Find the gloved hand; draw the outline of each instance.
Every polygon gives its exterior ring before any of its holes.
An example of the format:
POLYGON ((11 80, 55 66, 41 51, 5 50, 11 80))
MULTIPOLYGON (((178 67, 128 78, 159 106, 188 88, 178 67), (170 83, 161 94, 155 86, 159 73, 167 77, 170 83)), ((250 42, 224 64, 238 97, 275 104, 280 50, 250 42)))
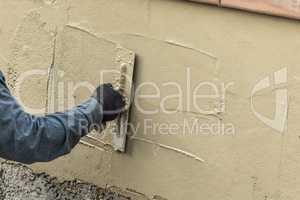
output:
POLYGON ((118 91, 114 90, 112 85, 110 84, 101 84, 96 90, 93 95, 93 97, 97 99, 97 101, 103 105, 103 123, 114 120, 123 110, 125 106, 125 102, 123 97, 118 91))

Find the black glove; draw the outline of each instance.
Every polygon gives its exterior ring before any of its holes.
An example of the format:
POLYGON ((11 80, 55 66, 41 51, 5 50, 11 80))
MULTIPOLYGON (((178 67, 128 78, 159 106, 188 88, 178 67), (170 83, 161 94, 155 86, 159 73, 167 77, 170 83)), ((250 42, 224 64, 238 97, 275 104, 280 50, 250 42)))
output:
POLYGON ((112 85, 110 84, 103 84, 98 87, 95 92, 94 91, 93 97, 97 99, 98 102, 102 104, 103 108, 103 122, 106 122, 114 120, 123 110, 125 105, 125 102, 123 97, 118 91, 114 90, 112 85))

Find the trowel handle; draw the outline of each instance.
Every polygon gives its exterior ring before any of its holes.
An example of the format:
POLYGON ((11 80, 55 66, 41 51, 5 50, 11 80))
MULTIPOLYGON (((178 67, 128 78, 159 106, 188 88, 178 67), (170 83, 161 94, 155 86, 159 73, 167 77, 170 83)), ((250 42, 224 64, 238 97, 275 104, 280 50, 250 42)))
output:
POLYGON ((122 95, 125 102, 125 106, 123 110, 124 111, 125 111, 129 109, 128 101, 125 93, 126 82, 126 78, 127 66, 125 63, 123 63, 120 68, 120 76, 117 80, 117 83, 115 84, 114 89, 120 93, 122 95))
POLYGON ((126 64, 122 64, 120 68, 120 77, 119 77, 115 86, 115 90, 117 90, 119 92, 123 95, 124 95, 124 91, 126 82, 126 74, 127 68, 126 64))

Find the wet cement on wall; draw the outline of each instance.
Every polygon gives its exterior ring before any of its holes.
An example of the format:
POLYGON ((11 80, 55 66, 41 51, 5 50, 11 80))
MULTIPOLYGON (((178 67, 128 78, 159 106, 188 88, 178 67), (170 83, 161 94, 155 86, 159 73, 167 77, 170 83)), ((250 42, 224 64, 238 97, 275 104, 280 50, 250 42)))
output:
MULTIPOLYGON (((118 154, 112 151, 109 139, 99 142, 93 140, 96 146, 79 144, 70 155, 49 163, 30 166, 35 172, 46 172, 60 179, 70 180, 77 178, 104 187, 108 184, 151 197, 160 195, 172 200, 193 199, 207 199, 211 200, 228 199, 262 200, 297 199, 300 195, 298 187, 300 183, 299 170, 299 148, 300 142, 298 133, 299 125, 299 77, 300 27, 299 22, 224 9, 220 10, 213 7, 185 1, 169 0, 87 0, 83 2, 79 0, 58 0, 54 1, 32 0, 0 0, 0 27, 0 58, 1 68, 11 76, 12 86, 16 85, 13 78, 20 72, 27 69, 49 69, 53 62, 53 41, 64 29, 66 25, 77 31, 87 31, 97 36, 117 43, 137 53, 136 76, 136 85, 152 80, 161 90, 161 98, 145 99, 136 99, 144 109, 159 109, 158 113, 148 116, 133 106, 132 113, 132 123, 138 128, 129 140, 127 154, 118 154), (288 90, 288 107, 287 128, 282 132, 272 129, 257 118, 251 109, 251 91, 258 82, 266 77, 273 77, 274 73, 286 67, 289 79, 286 84, 271 87, 254 96, 255 109, 271 118, 274 114, 276 92, 283 88, 288 90), (213 110, 210 114, 195 111, 192 103, 189 108, 187 89, 183 90, 184 99, 180 107, 178 99, 169 99, 165 102, 167 113, 160 109, 161 100, 168 95, 178 92, 175 87, 166 87, 164 83, 171 80, 177 82, 184 88, 190 83, 192 87, 201 81, 208 81, 219 86, 223 83, 234 83, 227 88, 225 97, 203 99, 199 104, 202 110, 213 110), (233 123, 234 127, 234 135, 222 135, 216 131, 212 134, 204 134, 200 131, 184 134, 182 127, 183 120, 190 122, 196 120, 201 124, 233 123), (144 123, 145 119, 150 119, 155 123, 181 124, 180 129, 171 134, 157 134, 157 130, 148 130, 144 123), (185 82, 190 74, 191 83, 185 82)), ((21 95, 27 103, 41 107, 47 103, 47 78, 39 78, 25 84, 26 89, 21 95), (40 96, 31 98, 38 90, 40 96)), ((93 76, 94 62, 84 67, 85 76, 93 76)), ((156 90, 150 87, 140 91, 141 94, 153 94, 156 90)), ((83 64, 88 58, 74 56, 83 64)), ((81 66, 75 65, 74 71, 82 70, 81 66)), ((95 47, 91 45, 89 51, 96 51, 95 47)), ((203 90, 204 95, 212 91, 203 90)), ((82 79, 79 73, 77 79, 82 79)), ((62 59, 63 63, 70 63, 62 59)))

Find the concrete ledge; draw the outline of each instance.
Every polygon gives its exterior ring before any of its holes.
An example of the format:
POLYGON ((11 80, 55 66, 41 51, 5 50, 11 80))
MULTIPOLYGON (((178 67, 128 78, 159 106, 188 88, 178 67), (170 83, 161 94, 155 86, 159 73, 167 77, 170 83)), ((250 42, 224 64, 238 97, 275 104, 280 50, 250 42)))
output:
POLYGON ((219 5, 220 1, 221 0, 189 0, 192 1, 202 3, 212 4, 215 5, 219 5))

